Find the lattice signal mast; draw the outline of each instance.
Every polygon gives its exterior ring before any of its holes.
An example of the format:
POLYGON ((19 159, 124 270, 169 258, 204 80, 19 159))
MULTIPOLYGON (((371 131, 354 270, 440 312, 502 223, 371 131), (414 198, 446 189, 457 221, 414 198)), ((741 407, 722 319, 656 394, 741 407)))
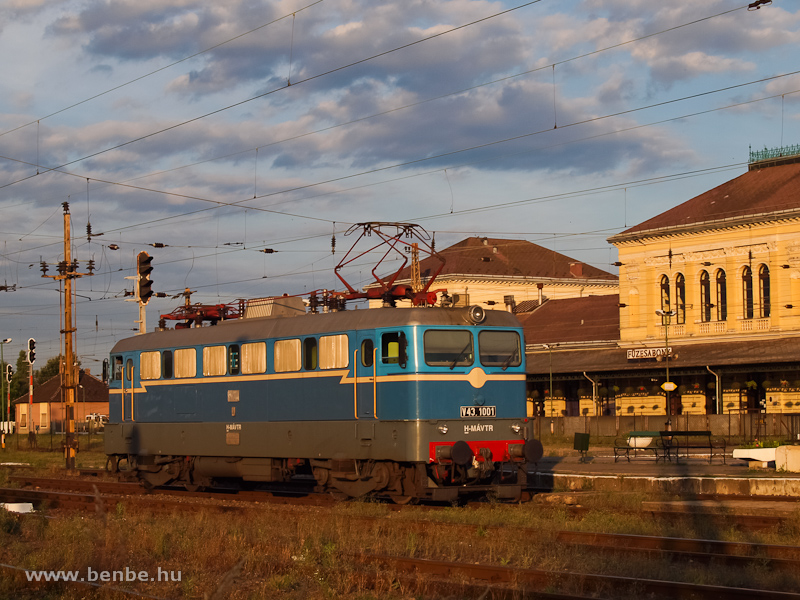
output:
POLYGON ((76 329, 74 322, 72 281, 80 277, 93 275, 94 261, 89 260, 87 273, 78 273, 78 261, 72 259, 71 248, 71 219, 68 202, 62 203, 64 214, 64 260, 58 263, 58 275, 47 275, 47 263, 42 263, 42 276, 64 282, 64 328, 62 332, 64 336, 63 360, 60 365, 63 395, 66 409, 65 419, 66 423, 65 458, 66 467, 69 471, 75 468, 75 458, 77 446, 74 416, 78 382, 78 371, 75 358, 73 336, 76 329))

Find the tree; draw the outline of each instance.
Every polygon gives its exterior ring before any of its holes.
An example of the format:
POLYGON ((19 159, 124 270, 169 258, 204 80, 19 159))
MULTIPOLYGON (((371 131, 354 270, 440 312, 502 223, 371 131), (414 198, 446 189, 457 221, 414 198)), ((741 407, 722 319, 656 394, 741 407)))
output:
POLYGON ((27 393, 28 391, 28 382, 29 366, 26 360, 26 353, 23 349, 19 354, 16 364, 15 372, 12 377, 11 386, 11 395, 12 401, 27 393))
POLYGON ((61 355, 49 359, 48 360, 43 367, 34 372, 34 382, 37 384, 41 384, 58 375, 59 371, 60 363, 62 359, 61 355))

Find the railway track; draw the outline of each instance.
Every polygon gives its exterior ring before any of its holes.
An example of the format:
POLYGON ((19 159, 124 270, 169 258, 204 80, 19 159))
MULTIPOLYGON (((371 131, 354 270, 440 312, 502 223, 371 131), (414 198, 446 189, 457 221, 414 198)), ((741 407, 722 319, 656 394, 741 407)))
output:
MULTIPOLYGON (((317 494, 310 490, 277 489, 273 491, 234 490, 207 492, 192 492, 179 488, 159 488, 147 490, 137 483, 94 479, 65 478, 61 479, 15 475, 9 477, 9 481, 26 489, 35 488, 57 492, 84 492, 91 495, 92 502, 97 494, 124 497, 171 497, 182 500, 202 500, 221 503, 232 502, 254 504, 258 503, 330 506, 337 502, 329 494, 317 494)), ((781 514, 740 514, 697 509, 693 511, 676 510, 657 506, 637 513, 653 519, 666 521, 699 520, 725 527, 735 526, 745 530, 763 530, 778 527, 785 523, 788 517, 781 514)), ((574 505, 565 508, 572 517, 582 517, 596 509, 574 505)), ((83 500, 70 500, 65 497, 61 499, 54 495, 50 500, 50 506, 74 504, 77 508, 83 500)), ((194 505, 187 502, 177 502, 189 509, 194 505)), ((30 501, 36 505, 41 499, 17 500, 11 501, 30 501)), ((5 492, 0 488, 0 497, 10 497, 5 492)), ((402 510, 399 506, 391 505, 392 510, 402 510)))
MULTIPOLYGON (((575 572, 522 569, 510 567, 368 554, 359 554, 352 557, 358 562, 417 576, 416 583, 418 587, 429 587, 432 583, 439 593, 465 597, 467 590, 475 597, 509 598, 618 598, 624 594, 633 597, 647 597, 652 599, 733 600, 800 600, 800 594, 796 593, 687 583, 575 572), (537 590, 551 590, 556 589, 570 590, 562 593, 551 592, 543 593, 537 590), (428 577, 436 578, 431 582, 428 577)), ((414 580, 405 580, 406 585, 414 584, 414 580)))
MULTIPOLYGON (((460 597, 486 597, 489 589, 493 598, 546 598, 556 600, 569 597, 618 598, 617 590, 630 590, 631 598, 638 594, 654 598, 690 598, 700 600, 708 598, 781 598, 800 600, 800 594, 634 578, 572 571, 555 571, 372 554, 342 555, 353 562, 366 579, 376 583, 389 569, 398 583, 409 589, 460 597), (535 591, 543 589, 553 590, 547 593, 535 591)), ((735 569, 743 569, 755 564, 760 568, 793 574, 800 571, 800 547, 653 536, 557 531, 511 526, 481 526, 433 521, 347 515, 347 520, 379 523, 383 535, 387 535, 386 527, 413 530, 421 535, 436 536, 446 529, 462 529, 464 539, 489 539, 493 536, 513 534, 523 540, 551 536, 554 544, 578 548, 581 553, 588 551, 608 556, 645 556, 653 561, 683 562, 735 569)), ((0 489, 0 498, 17 501, 31 501, 40 506, 85 511, 112 510, 118 502, 156 511, 214 510, 233 511, 252 509, 255 503, 271 497, 263 492, 215 493, 195 493, 173 490, 146 491, 137 484, 98 480, 32 478, 17 475, 12 482, 29 487, 0 489)))

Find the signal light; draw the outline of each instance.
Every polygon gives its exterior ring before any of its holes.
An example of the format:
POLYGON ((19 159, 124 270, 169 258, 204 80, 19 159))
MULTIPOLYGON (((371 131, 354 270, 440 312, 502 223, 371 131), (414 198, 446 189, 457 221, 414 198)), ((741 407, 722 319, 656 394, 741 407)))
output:
POLYGON ((13 373, 13 369, 11 364, 6 364, 6 381, 10 384, 12 379, 13 373))
POLYGON ((142 305, 146 305, 153 295, 152 286, 152 281, 149 276, 153 269, 152 262, 153 258, 145 252, 140 252, 137 256, 137 273, 139 277, 137 281, 137 297, 142 305))
POLYGON ((35 350, 36 342, 34 338, 29 338, 28 342, 27 361, 29 364, 33 364, 35 361, 35 350))

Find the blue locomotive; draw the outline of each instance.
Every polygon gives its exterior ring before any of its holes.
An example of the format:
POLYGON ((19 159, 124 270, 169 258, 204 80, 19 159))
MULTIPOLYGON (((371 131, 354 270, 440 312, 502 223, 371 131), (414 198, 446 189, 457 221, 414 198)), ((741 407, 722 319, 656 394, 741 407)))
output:
POLYGON ((220 482, 286 482, 300 475, 313 476, 317 490, 352 497, 375 494, 401 502, 425 498, 450 501, 470 491, 517 499, 526 483, 526 464, 539 460, 543 452, 526 417, 524 344, 521 326, 511 313, 472 307, 385 308, 309 313, 300 299, 283 297, 253 302, 236 317, 210 326, 165 328, 119 341, 110 353, 110 421, 106 427, 106 449, 112 469, 128 468, 147 486, 178 484, 190 488, 213 487, 220 482))

